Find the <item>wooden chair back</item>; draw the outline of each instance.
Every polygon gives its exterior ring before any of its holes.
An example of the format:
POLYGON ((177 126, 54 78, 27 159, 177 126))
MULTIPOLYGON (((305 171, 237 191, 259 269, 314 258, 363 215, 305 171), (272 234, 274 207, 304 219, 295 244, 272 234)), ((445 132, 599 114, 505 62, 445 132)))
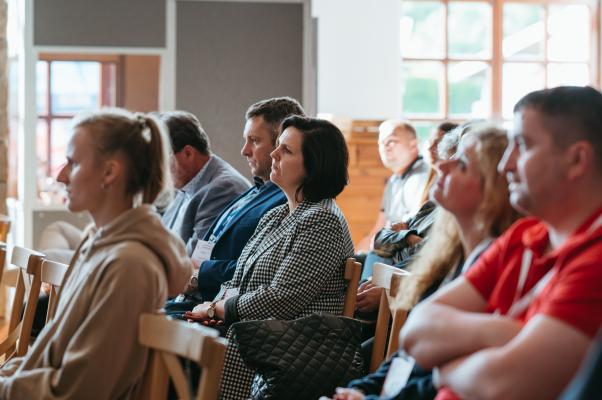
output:
POLYGON ((343 315, 347 317, 353 318, 356 303, 358 286, 361 274, 362 265, 353 258, 348 258, 346 261, 344 276, 347 283, 346 293, 345 297, 343 315))
POLYGON ((8 328, 8 336, 0 345, 0 356, 4 356, 4 362, 15 356, 24 356, 27 351, 41 284, 41 265, 44 255, 36 251, 16 246, 13 249, 10 263, 13 268, 7 268, 3 271, 4 285, 14 287, 15 291, 10 313, 8 328), (26 303, 25 309, 23 312, 23 304, 26 303))
POLYGON ((7 245, 5 241, 0 241, 0 319, 4 319, 6 312, 6 300, 8 296, 8 289, 3 284, 4 269, 5 269, 7 250, 7 245))
POLYGON ((47 323, 54 317, 58 300, 58 294, 57 289, 61 287, 68 268, 67 264, 57 262, 48 260, 43 260, 41 267, 41 282, 49 284, 50 288, 47 313, 45 322, 47 323))
POLYGON ((0 214, 0 242, 4 242, 4 244, 7 240, 8 234, 10 230, 11 222, 9 217, 3 214, 0 214))
POLYGON ((144 376, 138 399, 153 400, 166 400, 169 380, 171 379, 179 399, 188 400, 196 399, 213 400, 218 399, 218 394, 227 341, 220 337, 217 330, 199 325, 171 319, 161 314, 144 314, 140 317, 139 328, 139 343, 151 349, 148 366, 144 376), (190 392, 190 386, 178 357, 183 357, 198 363, 201 368, 201 374, 196 397, 190 392))
POLYGON ((374 372, 385 358, 389 358, 391 354, 397 350, 399 332, 407 317, 407 311, 398 309, 392 309, 392 301, 397 294, 400 282, 403 277, 411 273, 392 266, 377 262, 373 267, 372 283, 376 286, 384 288, 380 301, 370 365, 370 372, 374 372), (389 321, 392 317, 392 323, 390 333, 388 339, 388 346, 385 354, 385 346, 387 342, 387 334, 389 326, 389 321))
POLYGON ((5 265, 7 250, 7 245, 4 241, 0 241, 0 282, 2 281, 1 280, 5 265))
MULTIPOLYGON (((7 248, 6 242, 0 241, 0 288, 2 288, 1 283, 2 285, 2 280, 4 272, 5 264, 6 260, 7 248)), ((1 296, 3 294, 1 293, 0 293, 1 296)))

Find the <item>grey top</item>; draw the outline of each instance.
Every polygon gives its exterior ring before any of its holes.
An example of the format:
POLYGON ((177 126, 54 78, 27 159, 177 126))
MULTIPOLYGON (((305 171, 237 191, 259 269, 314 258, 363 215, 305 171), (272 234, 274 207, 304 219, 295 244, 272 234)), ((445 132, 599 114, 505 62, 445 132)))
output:
POLYGON ((421 206, 420 201, 427 181, 430 168, 428 164, 419 156, 402 175, 392 175, 387 182, 384 192, 381 210, 385 213, 387 227, 394 223, 405 222, 410 218, 417 213, 421 206))
POLYGON ((234 199, 250 187, 250 182, 229 164, 216 155, 212 155, 205 165, 192 180, 187 183, 177 194, 173 201, 167 208, 162 218, 163 225, 179 235, 186 244, 186 249, 189 256, 191 255, 199 238, 203 238, 215 220, 224 208, 230 204, 234 199))

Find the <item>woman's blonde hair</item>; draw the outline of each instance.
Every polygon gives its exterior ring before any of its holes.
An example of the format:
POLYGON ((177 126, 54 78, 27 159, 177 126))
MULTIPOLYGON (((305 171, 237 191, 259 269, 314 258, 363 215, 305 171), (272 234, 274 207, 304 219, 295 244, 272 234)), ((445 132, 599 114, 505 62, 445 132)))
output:
POLYGON ((91 141, 99 156, 105 157, 120 153, 122 154, 127 166, 126 187, 126 195, 140 196, 142 203, 153 203, 159 194, 172 183, 169 167, 169 140, 165 132, 165 127, 158 119, 151 115, 139 113, 133 113, 123 109, 113 108, 107 108, 97 111, 77 116, 73 122, 73 128, 85 128, 91 135, 91 141))
MULTIPOLYGON (((483 199, 480 206, 475 215, 475 221, 483 239, 488 236, 497 237, 517 219, 517 214, 509 204, 506 178, 497 172, 497 166, 504 152, 508 142, 505 130, 490 124, 477 123, 471 125, 466 137, 476 141, 476 153, 478 160, 478 167, 482 177, 482 187, 483 199)), ((396 306, 405 310, 411 309, 419 300, 422 295, 433 283, 444 278, 465 256, 460 238, 460 230, 455 218, 450 212, 438 207, 430 235, 426 240, 415 261, 410 265, 409 269, 412 274, 401 281, 401 285, 396 301, 396 306)))

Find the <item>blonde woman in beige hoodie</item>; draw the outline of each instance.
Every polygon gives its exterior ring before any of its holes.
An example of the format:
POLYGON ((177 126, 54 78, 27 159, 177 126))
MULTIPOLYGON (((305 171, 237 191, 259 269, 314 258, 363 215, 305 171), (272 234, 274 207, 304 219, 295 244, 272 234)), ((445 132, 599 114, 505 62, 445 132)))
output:
POLYGON ((77 118, 74 122, 73 134, 67 149, 67 163, 59 173, 58 180, 65 184, 70 212, 88 211, 95 222, 76 251, 61 290, 55 319, 45 327, 25 357, 13 359, 0 370, 0 399, 129 399, 135 391, 146 362, 148 352, 137 343, 138 318, 141 314, 159 309, 167 297, 181 292, 192 271, 182 241, 164 229, 152 204, 169 179, 168 164, 169 153, 164 130, 154 117, 120 110, 104 110, 77 118))

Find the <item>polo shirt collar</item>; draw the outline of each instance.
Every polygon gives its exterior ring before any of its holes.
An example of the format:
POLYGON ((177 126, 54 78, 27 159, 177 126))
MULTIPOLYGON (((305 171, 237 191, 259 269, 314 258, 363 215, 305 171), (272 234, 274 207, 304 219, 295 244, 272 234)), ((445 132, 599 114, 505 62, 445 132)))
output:
POLYGON ((399 179, 403 180, 404 179, 419 165, 422 160, 422 156, 419 155, 406 169, 401 175, 396 175, 399 179))
MULTIPOLYGON (((549 235, 545 224, 539 223, 524 231, 522 238, 522 243, 525 247, 531 249, 536 254, 540 256, 542 255, 549 243, 549 235)), ((600 228, 598 219, 602 217, 602 207, 600 207, 581 224, 570 237, 565 244, 554 250, 549 253, 549 256, 553 256, 563 249, 567 244, 573 241, 578 236, 585 234, 586 237, 590 234, 589 229, 593 224, 598 223, 596 230, 600 228)))

